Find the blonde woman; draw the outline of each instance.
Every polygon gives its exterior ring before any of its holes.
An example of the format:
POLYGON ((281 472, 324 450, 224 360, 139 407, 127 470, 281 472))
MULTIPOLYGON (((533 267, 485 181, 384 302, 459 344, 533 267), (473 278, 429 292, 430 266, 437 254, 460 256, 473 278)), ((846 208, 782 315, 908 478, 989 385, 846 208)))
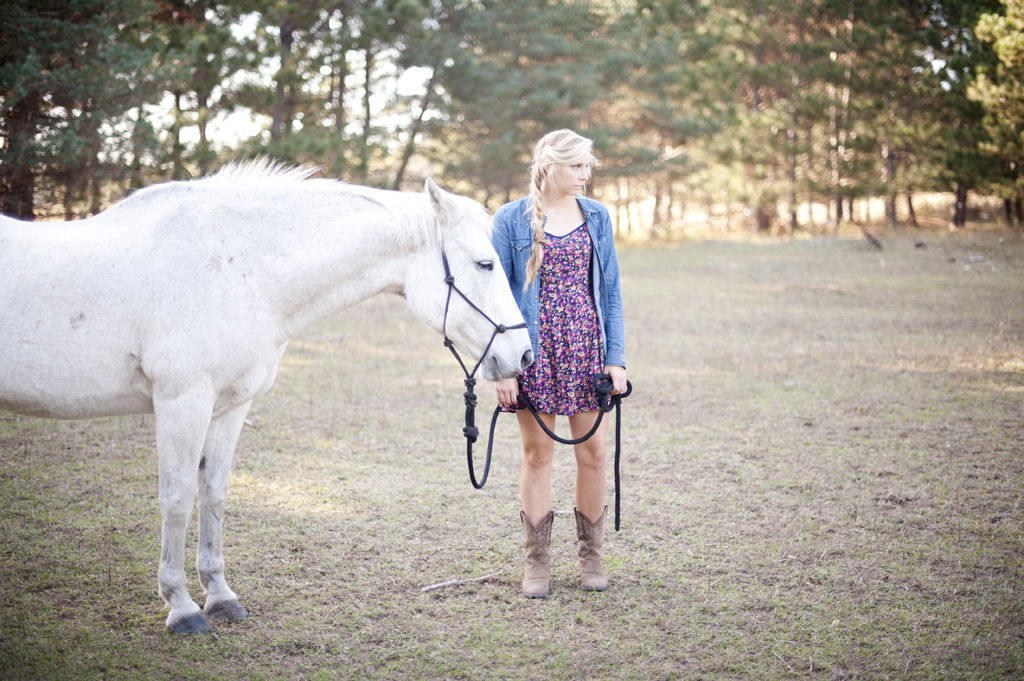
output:
MULTIPOLYGON (((504 411, 517 411, 524 452, 521 474, 521 519, 526 535, 526 564, 522 590, 527 597, 542 598, 550 594, 551 477, 554 442, 541 428, 529 412, 516 407, 520 389, 530 398, 548 427, 554 429, 555 415, 567 415, 573 439, 589 433, 598 415, 598 399, 592 379, 596 373, 610 374, 615 395, 626 391, 623 319, 618 267, 609 213, 603 205, 582 195, 595 163, 592 141, 567 129, 547 133, 534 147, 529 196, 502 206, 495 215, 492 241, 527 324, 536 361, 517 379, 504 379, 496 385, 497 398, 504 411)), ((605 438, 607 419, 591 439, 574 446, 576 465, 575 509, 582 588, 603 591, 609 586, 600 560, 605 513, 605 438)))

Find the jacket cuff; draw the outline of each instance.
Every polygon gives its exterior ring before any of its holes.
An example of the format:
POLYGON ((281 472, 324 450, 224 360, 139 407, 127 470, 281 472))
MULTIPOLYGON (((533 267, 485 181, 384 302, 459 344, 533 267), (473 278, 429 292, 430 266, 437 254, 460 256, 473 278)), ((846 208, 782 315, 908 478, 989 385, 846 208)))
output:
POLYGON ((625 360, 624 351, 611 348, 607 349, 607 355, 604 359, 604 365, 613 365, 620 366, 624 368, 626 367, 625 360))

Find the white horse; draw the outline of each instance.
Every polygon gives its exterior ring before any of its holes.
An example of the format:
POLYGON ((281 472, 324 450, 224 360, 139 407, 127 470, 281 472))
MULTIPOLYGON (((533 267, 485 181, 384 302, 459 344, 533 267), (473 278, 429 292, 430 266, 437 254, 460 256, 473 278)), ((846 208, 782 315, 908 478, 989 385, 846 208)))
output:
MULTIPOLYGON (((443 247, 459 288, 495 322, 513 325, 523 321, 487 235, 490 223, 483 208, 472 200, 443 192, 428 179, 425 193, 395 193, 309 178, 311 171, 258 164, 231 167, 207 179, 148 187, 94 218, 72 223, 38 225, 0 217, 0 409, 32 416, 66 419, 145 413, 155 413, 162 534, 158 584, 168 615, 165 625, 177 634, 210 631, 209 619, 236 619, 248 616, 224 578, 222 525, 233 450, 252 400, 270 390, 288 341, 304 328, 382 291, 404 296, 410 308, 427 326, 442 331, 448 291, 442 260, 443 247), (184 565, 186 530, 197 495, 199 531, 197 569, 206 601, 202 611, 187 592, 184 565)), ((489 380, 516 375, 533 360, 527 331, 520 329, 496 336, 480 367, 489 380)), ((452 296, 445 329, 457 347, 479 359, 495 328, 458 296, 452 296)))

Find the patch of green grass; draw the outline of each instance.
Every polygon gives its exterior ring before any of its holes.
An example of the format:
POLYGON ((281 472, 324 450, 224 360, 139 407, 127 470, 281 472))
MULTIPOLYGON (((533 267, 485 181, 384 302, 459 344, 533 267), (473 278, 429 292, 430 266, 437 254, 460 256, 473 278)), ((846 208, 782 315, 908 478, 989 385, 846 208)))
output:
MULTIPOLYGON (((292 343, 273 392, 255 403, 235 456, 225 531, 228 580, 252 615, 246 621, 215 624, 215 636, 179 638, 166 634, 155 585, 160 526, 152 416, 59 423, 0 414, 0 678, 391 679, 1005 679, 1024 676, 1022 497, 1024 361, 1024 245, 1014 235, 928 235, 926 248, 914 248, 920 236, 894 234, 880 253, 843 239, 773 244, 704 243, 622 252, 630 377, 637 390, 624 406, 623 532, 605 537, 611 590, 598 595, 579 591, 574 551, 572 455, 561 447, 554 465, 553 597, 539 602, 519 596, 522 562, 518 493, 519 443, 513 418, 502 417, 488 487, 475 492, 466 481, 460 371, 438 337, 414 320, 397 297, 369 300, 292 343), (420 586, 500 571, 495 581, 423 593, 420 586)), ((478 421, 493 409, 492 390, 484 384, 478 421)))

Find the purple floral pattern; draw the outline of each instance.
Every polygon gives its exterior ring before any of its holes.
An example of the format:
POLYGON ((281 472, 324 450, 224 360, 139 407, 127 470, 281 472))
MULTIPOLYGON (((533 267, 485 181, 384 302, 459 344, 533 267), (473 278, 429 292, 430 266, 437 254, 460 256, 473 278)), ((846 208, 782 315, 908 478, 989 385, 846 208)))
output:
MULTIPOLYGON (((593 376, 603 370, 601 333, 590 285, 591 242, 585 223, 563 237, 549 236, 539 274, 539 321, 538 352, 534 363, 520 375, 520 390, 526 394, 540 413, 567 415, 597 409, 599 405, 593 382, 593 376)), ((515 411, 514 406, 502 410, 515 411)))

